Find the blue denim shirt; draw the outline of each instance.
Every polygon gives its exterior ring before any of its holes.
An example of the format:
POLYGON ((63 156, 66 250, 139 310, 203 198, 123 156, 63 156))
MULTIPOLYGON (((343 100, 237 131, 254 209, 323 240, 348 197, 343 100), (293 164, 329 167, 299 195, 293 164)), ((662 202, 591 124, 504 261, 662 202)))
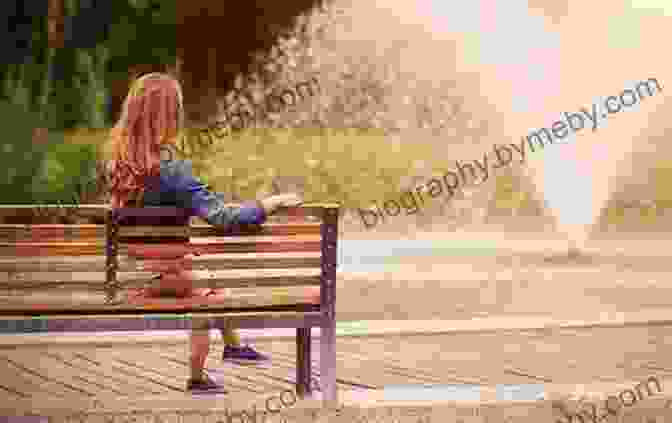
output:
POLYGON ((227 226, 241 224, 261 224, 265 222, 266 218, 265 212, 258 202, 247 202, 238 207, 226 207, 222 194, 209 191, 206 185, 195 179, 192 173, 192 163, 188 160, 175 160, 171 150, 163 148, 160 166, 160 178, 149 186, 144 195, 143 202, 145 206, 171 206, 180 207, 190 211, 190 215, 200 217, 206 220, 210 225, 227 226), (164 155, 166 151, 171 153, 169 158, 164 155))

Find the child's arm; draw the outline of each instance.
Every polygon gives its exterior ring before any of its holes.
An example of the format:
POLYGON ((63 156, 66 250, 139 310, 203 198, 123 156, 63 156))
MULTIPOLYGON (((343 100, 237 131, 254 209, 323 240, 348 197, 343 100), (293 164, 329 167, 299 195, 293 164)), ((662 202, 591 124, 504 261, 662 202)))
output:
POLYGON ((257 201, 251 201, 243 203, 240 207, 234 207, 226 206, 221 196, 208 190, 206 185, 191 177, 185 190, 190 194, 188 199, 190 208, 200 217, 206 220, 209 224, 217 226, 227 226, 239 224, 261 224, 265 222, 267 214, 261 202, 257 201))
POLYGON ((197 180, 188 172, 184 172, 178 188, 178 201, 184 204, 183 207, 191 208, 199 216, 206 220, 209 224, 219 226, 226 226, 240 224, 261 224, 265 222, 268 215, 273 214, 278 208, 299 205, 302 201, 296 194, 285 194, 272 196, 260 201, 250 201, 243 203, 241 207, 232 207, 226 206, 221 194, 215 193, 208 190, 206 185, 197 180))

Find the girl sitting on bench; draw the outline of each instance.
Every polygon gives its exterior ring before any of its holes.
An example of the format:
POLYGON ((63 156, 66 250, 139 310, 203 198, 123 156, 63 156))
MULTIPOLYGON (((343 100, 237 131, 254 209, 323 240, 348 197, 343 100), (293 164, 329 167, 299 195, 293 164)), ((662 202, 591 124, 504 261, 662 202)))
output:
MULTIPOLYGON (((220 194, 210 192, 207 187, 192 176, 190 161, 174 160, 174 147, 183 125, 182 89, 176 79, 166 74, 152 73, 140 78, 133 83, 123 106, 121 117, 111 132, 111 139, 113 154, 109 169, 111 181, 112 207, 117 208, 130 207, 136 204, 147 206, 170 206, 183 208, 204 219, 210 224, 228 227, 239 224, 260 224, 280 207, 301 205, 301 199, 295 194, 276 195, 261 201, 248 202, 239 207, 226 207, 220 194)), ((191 334, 191 376, 187 383, 187 390, 221 393, 225 391, 203 371, 210 344, 209 329, 212 323, 206 319, 194 319, 191 334)), ((208 289, 193 289, 191 282, 192 278, 189 271, 174 264, 162 269, 157 289, 148 289, 145 294, 151 296, 170 294, 175 297, 221 294, 208 289)), ((223 360, 239 362, 259 362, 269 359, 248 346, 242 346, 237 335, 224 319, 217 319, 214 325, 220 329, 225 345, 223 360)), ((175 224, 189 224, 187 220, 175 224)))

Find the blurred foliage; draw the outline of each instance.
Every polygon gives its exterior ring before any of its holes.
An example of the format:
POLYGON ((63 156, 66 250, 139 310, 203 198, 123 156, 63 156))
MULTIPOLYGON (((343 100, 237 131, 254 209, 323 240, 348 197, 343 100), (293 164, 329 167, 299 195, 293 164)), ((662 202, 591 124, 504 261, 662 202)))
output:
POLYGON ((60 75, 50 82, 52 87, 50 93, 45 117, 48 127, 55 130, 61 130, 80 127, 103 128, 106 122, 106 97, 104 67, 108 50, 104 45, 91 49, 78 49, 62 48, 54 51, 54 64, 59 70, 54 72, 54 75, 60 75))
MULTIPOLYGON (((256 72, 261 79, 272 78, 275 72, 267 72, 268 61, 256 59, 278 48, 281 39, 288 39, 296 30, 305 36, 307 24, 298 22, 298 17, 325 6, 326 0, 289 0, 277 1, 259 0, 237 1, 205 0, 191 0, 179 2, 177 13, 180 18, 176 28, 177 38, 177 50, 183 61, 181 78, 184 86, 185 106, 189 121, 206 122, 216 108, 216 98, 224 96, 235 87, 235 80, 238 75, 248 76, 256 72)), ((274 68, 280 62, 288 60, 289 56, 273 58, 274 68)))
POLYGON ((498 209, 510 210, 523 209, 528 209, 532 207, 536 204, 536 200, 532 192, 520 189, 517 179, 510 174, 502 174, 496 176, 496 181, 494 199, 494 206, 498 209))
MULTIPOLYGON (((178 143, 179 149, 194 163, 194 172, 215 189, 243 198, 254 198, 260 191, 269 192, 273 177, 290 175, 305 178, 307 189, 305 194, 308 201, 332 201, 341 203, 346 207, 368 207, 372 201, 377 201, 382 198, 398 196, 398 181, 407 174, 415 160, 432 156, 430 146, 419 143, 402 145, 401 151, 391 152, 389 142, 381 131, 353 129, 247 129, 219 139, 214 134, 198 130, 187 131, 182 141, 178 143)), ((437 159, 433 166, 438 172, 443 163, 437 159)))
MULTIPOLYGON (((340 56, 327 51, 331 43, 309 45, 306 40, 318 40, 331 18, 304 20, 291 35, 297 16, 325 2, 314 0, 224 2, 220 0, 192 0, 178 4, 177 0, 66 0, 65 48, 51 49, 47 46, 46 0, 0 0, 0 7, 13 6, 5 15, 18 17, 18 21, 0 42, 21 44, 25 58, 13 53, 0 63, 0 96, 26 113, 22 118, 3 113, 3 121, 17 124, 17 128, 6 123, 0 145, 3 163, 0 175, 4 203, 59 202, 70 203, 91 180, 98 154, 105 153, 107 133, 103 128, 112 122, 108 104, 113 83, 129 79, 129 71, 141 65, 161 67, 175 63, 178 52, 184 61, 182 72, 187 106, 207 114, 210 91, 222 96, 233 89, 242 97, 243 89, 232 84, 236 76, 255 74, 261 82, 249 85, 270 88, 277 78, 284 87, 305 79, 296 72, 297 64, 308 63, 313 50, 323 67, 302 65, 312 74, 344 67, 331 78, 335 87, 325 87, 325 94, 295 108, 303 113, 278 117, 277 125, 323 127, 378 127, 386 130, 342 129, 250 129, 224 136, 197 128, 186 128, 181 146, 185 156, 193 161, 195 173, 216 190, 249 199, 269 190, 273 177, 290 175, 306 178, 308 201, 337 201, 348 207, 368 207, 371 203, 399 197, 401 179, 414 173, 415 160, 429 161, 424 173, 443 174, 450 159, 427 144, 413 140, 393 145, 383 134, 397 127, 397 118, 414 120, 419 112, 404 108, 399 116, 387 115, 387 94, 407 85, 418 110, 424 108, 418 86, 393 75, 383 83, 375 60, 365 54, 340 56), (48 142, 37 144, 32 142, 32 127, 41 125, 53 129, 48 142), (270 51, 271 61, 255 61, 255 53, 270 51), (21 121, 33 122, 20 128, 21 121), (46 10, 40 16, 38 4, 46 10)), ((436 127, 451 110, 449 128, 454 135, 441 139, 442 145, 484 135, 475 129, 471 133, 460 125, 479 127, 469 116, 461 114, 458 92, 440 100, 450 106, 448 111, 436 107, 436 127)), ((515 178, 505 174, 494 176, 496 208, 517 209, 530 207, 535 203, 533 193, 522 190, 515 178)), ((672 206, 672 198, 665 190, 672 171, 662 165, 651 182, 656 184, 656 207, 641 207, 641 219, 653 219, 659 208, 672 206)), ((604 212, 610 220, 622 219, 624 208, 611 207, 604 212)), ((437 93, 451 93, 452 85, 442 88, 427 87, 437 93)))
MULTIPOLYGON (((407 175, 415 160, 430 160, 428 164, 434 174, 440 175, 446 171, 444 158, 436 155, 431 146, 420 143, 400 144, 398 148, 391 148, 391 142, 379 131, 348 129, 286 129, 246 129, 222 138, 199 128, 186 129, 178 145, 181 152, 180 157, 192 160, 195 175, 210 185, 213 190, 233 195, 241 199, 255 198, 262 192, 270 192, 270 184, 275 176, 297 176, 306 178, 306 200, 318 202, 334 201, 341 203, 344 208, 365 207, 388 198, 398 198, 400 191, 398 187, 399 180, 407 175)), ((650 181, 658 186, 662 195, 649 206, 639 206, 637 210, 627 210, 622 204, 613 202, 604 210, 602 218, 608 224, 622 224, 634 214, 638 214, 643 223, 652 222, 660 215, 660 209, 672 208, 672 202, 666 198, 666 175, 672 175, 664 162, 654 172, 655 178, 650 181)), ((505 173, 494 176, 495 191, 494 206, 500 209, 517 210, 535 207, 536 200, 533 193, 520 189, 514 176, 505 173)), ((80 169, 82 176, 89 167, 84 165, 92 156, 91 151, 107 152, 107 130, 78 130, 66 132, 66 143, 77 145, 95 145, 95 149, 81 152, 80 167, 75 163, 63 166, 80 169)), ((63 188, 77 172, 61 172, 61 176, 51 183, 63 193, 62 201, 68 201, 67 190, 63 188)), ((67 147, 56 148, 55 154, 65 154, 67 147)))
POLYGON ((12 59, 0 62, 0 98, 35 113, 45 126, 55 130, 78 128, 101 128, 111 121, 108 104, 110 85, 117 79, 127 79, 129 68, 137 64, 174 64, 176 59, 175 38, 176 0, 149 1, 133 0, 68 0, 64 1, 65 11, 64 48, 50 48, 48 44, 47 21, 47 1, 29 10, 21 0, 3 0, 4 6, 11 4, 17 7, 6 10, 8 22, 21 22, 20 41, 27 46, 20 55, 14 54, 12 59))
POLYGON ((97 179, 96 168, 96 163, 98 159, 98 148, 94 145, 86 144, 50 143, 47 149, 45 159, 42 165, 41 171, 35 179, 33 186, 33 201, 37 203, 54 204, 62 203, 67 204, 79 204, 82 198, 88 193, 95 192, 97 179))
POLYGON ((0 99, 22 107, 24 111, 37 112, 41 111, 46 102, 49 86, 44 82, 49 79, 48 70, 48 64, 51 58, 48 46, 47 27, 46 1, 24 0, 3 0, 1 9, 0 17, 5 19, 6 25, 0 25, 0 45, 3 45, 3 53, 0 62, 0 99))
POLYGON ((108 104, 110 83, 117 78, 127 78, 129 67, 137 63, 156 63, 171 64, 175 62, 175 0, 150 1, 130 0, 65 0, 64 48, 53 48, 48 45, 47 2, 42 0, 3 0, 1 9, 8 25, 0 44, 11 41, 19 47, 7 52, 0 64, 0 113, 3 117, 3 138, 0 142, 2 166, 0 181, 3 191, 2 202, 6 204, 29 203, 74 203, 85 190, 93 189, 100 134, 73 144, 71 135, 64 144, 64 132, 80 128, 105 128, 111 122, 108 104), (49 128, 48 137, 35 143, 33 136, 36 127, 49 128))
POLYGON ((663 205, 672 206, 672 192, 670 192, 669 185, 659 181, 672 181, 672 167, 654 167, 650 172, 652 182, 653 182, 656 201, 662 206, 663 205))
MULTIPOLYGON (((372 201, 377 201, 385 197, 393 198, 397 196, 399 180, 405 176, 416 160, 434 157, 431 145, 420 143, 401 145, 397 150, 391 150, 389 141, 381 131, 353 129, 258 129, 248 128, 224 137, 219 137, 200 128, 187 128, 177 143, 180 159, 192 160, 194 173, 197 177, 210 185, 213 190, 226 193, 243 199, 256 197, 260 191, 269 192, 274 177, 291 175, 305 178, 307 187, 306 198, 310 201, 336 201, 348 207, 368 207, 372 201)), ((104 158, 109 158, 110 147, 106 131, 79 130, 67 132, 67 143, 97 145, 104 158)), ((442 166, 446 164, 439 156, 429 165, 438 175, 443 171, 442 166)))
POLYGON ((0 105, 0 113, 6 120, 3 129, 3 136, 0 145, 2 165, 0 169, 0 184, 3 194, 0 201, 5 204, 56 203, 60 201, 66 203, 77 202, 84 189, 95 189, 91 182, 96 176, 96 162, 98 158, 98 147, 91 143, 82 143, 78 144, 66 142, 62 133, 52 131, 38 138, 34 136, 35 113, 29 113, 17 106, 3 101, 0 105))
POLYGON ((0 187, 2 194, 0 201, 6 204, 31 202, 32 198, 31 188, 33 181, 38 173, 46 152, 46 146, 41 143, 33 143, 35 113, 26 110, 20 105, 11 104, 7 102, 0 102, 0 114, 3 118, 3 135, 0 141, 0 159, 3 163, 0 167, 0 187))
POLYGON ((106 78, 108 83, 115 79, 126 79, 130 68, 137 64, 166 66, 175 64, 176 58, 176 42, 177 0, 115 0, 113 8, 110 12, 113 18, 108 18, 110 23, 109 36, 104 45, 109 49, 109 53, 106 78))

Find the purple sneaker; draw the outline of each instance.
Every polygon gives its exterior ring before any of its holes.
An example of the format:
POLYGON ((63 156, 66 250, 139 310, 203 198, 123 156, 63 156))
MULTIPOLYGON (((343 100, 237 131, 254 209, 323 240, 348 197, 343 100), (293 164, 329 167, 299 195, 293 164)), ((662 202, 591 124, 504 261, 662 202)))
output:
POLYGON ((222 360, 226 362, 230 362, 241 365, 252 365, 266 363, 271 359, 267 356, 258 352, 249 346, 234 346, 226 345, 223 352, 222 360))
POLYGON ((204 374, 200 380, 188 379, 186 390, 193 394, 226 394, 229 392, 224 389, 224 387, 216 382, 208 376, 204 374))

